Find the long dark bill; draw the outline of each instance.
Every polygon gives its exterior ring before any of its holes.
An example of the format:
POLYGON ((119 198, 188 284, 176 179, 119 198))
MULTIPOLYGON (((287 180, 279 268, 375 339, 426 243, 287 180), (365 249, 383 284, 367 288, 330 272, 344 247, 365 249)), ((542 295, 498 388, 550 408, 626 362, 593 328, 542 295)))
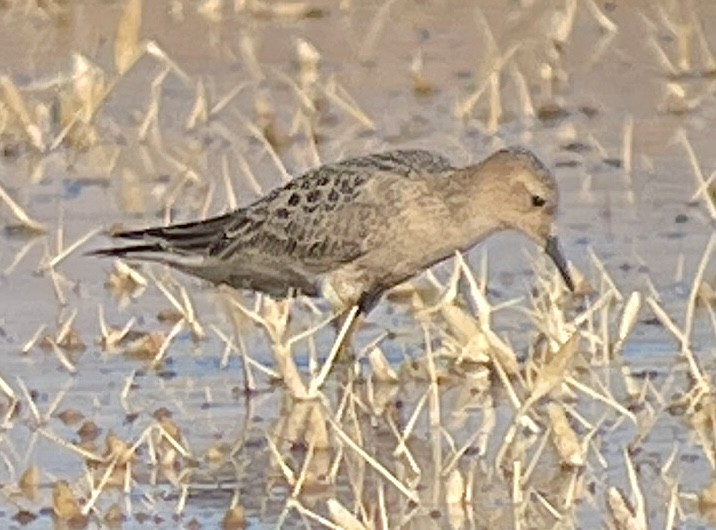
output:
POLYGON ((573 292, 575 288, 573 280, 569 272, 569 268, 560 248, 558 240, 556 236, 549 236, 545 248, 546 253, 553 261, 565 282, 569 290, 573 292))

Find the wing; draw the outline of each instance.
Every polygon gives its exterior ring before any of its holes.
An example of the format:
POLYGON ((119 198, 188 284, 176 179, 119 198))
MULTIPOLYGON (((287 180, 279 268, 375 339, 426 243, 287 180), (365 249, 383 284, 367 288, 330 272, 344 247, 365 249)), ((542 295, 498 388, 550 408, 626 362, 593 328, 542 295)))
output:
POLYGON ((354 158, 319 167, 304 174, 245 209, 242 219, 237 218, 211 247, 209 254, 225 260, 234 254, 250 252, 269 256, 284 255, 294 268, 299 263, 312 273, 320 273, 358 258, 365 250, 365 240, 375 226, 385 220, 387 197, 376 197, 374 182, 398 178, 409 180, 419 175, 444 173, 453 169, 449 161, 440 155, 422 150, 401 150, 354 158))

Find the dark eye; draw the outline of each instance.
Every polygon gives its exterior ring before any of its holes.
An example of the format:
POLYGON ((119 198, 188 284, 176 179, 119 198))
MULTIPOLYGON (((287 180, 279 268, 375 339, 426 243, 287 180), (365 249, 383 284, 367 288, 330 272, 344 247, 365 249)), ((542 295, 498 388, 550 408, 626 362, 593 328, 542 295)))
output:
POLYGON ((532 201, 532 205, 536 207, 540 207, 544 206, 546 202, 544 198, 538 195, 532 195, 531 199, 532 201))

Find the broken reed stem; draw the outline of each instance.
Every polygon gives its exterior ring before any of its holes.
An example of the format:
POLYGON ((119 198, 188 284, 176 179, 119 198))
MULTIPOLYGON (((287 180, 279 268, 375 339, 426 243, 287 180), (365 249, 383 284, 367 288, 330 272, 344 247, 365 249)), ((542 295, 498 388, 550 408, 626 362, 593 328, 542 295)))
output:
POLYGON ((712 219, 716 219, 716 205, 712 199, 708 196, 708 187, 706 184, 707 180, 705 178, 697 157, 693 148, 684 129, 679 129, 677 133, 677 139, 681 142, 685 149, 695 177, 697 181, 697 187, 701 192, 700 196, 706 204, 707 208, 712 219))
MULTIPOLYGON (((700 260, 693 282, 687 305, 683 331, 683 336, 689 341, 693 330, 693 322, 699 290, 703 281, 704 273, 716 245, 716 235, 712 233, 700 260)), ((682 344, 682 353, 690 349, 688 344, 682 344)))
POLYGON ((54 268, 67 258, 71 254, 90 239, 101 232, 104 229, 101 227, 97 227, 78 239, 68 247, 63 249, 58 247, 58 254, 51 259, 43 268, 43 270, 54 268))
POLYGON ((318 391, 322 386, 331 370, 336 357, 345 344, 346 340, 350 338, 350 332, 354 326, 354 322, 360 311, 359 305, 353 305, 347 315, 342 326, 324 363, 316 377, 311 380, 308 391, 308 397, 316 397, 318 391))
POLYGON ((354 451, 377 472, 381 475, 400 491, 406 498, 420 504, 420 499, 417 493, 406 486, 381 464, 370 455, 361 447, 352 440, 335 421, 330 415, 330 411, 326 411, 326 418, 329 423, 334 429, 339 438, 349 447, 354 451))
POLYGON ((24 226, 32 231, 39 233, 44 233, 48 230, 45 225, 31 218, 12 198, 0 184, 0 200, 5 203, 18 221, 24 226))
POLYGON ((118 453, 112 459, 107 466, 99 482, 96 487, 90 484, 90 487, 92 492, 89 499, 82 507, 81 512, 84 516, 88 515, 93 508, 115 469, 116 465, 122 455, 118 453))
POLYGON ((104 463, 105 459, 79 446, 66 441, 64 439, 60 438, 52 432, 44 428, 40 427, 36 432, 65 449, 78 455, 84 459, 87 460, 98 463, 104 463))

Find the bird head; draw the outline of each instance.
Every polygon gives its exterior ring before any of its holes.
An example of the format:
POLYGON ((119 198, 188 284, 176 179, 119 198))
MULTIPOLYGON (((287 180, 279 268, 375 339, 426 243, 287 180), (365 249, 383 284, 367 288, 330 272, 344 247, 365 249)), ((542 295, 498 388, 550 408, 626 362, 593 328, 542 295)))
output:
POLYGON ((544 164, 531 152, 521 148, 508 148, 497 152, 483 162, 485 171, 490 177, 496 200, 493 206, 497 218, 502 226, 523 232, 544 250, 554 263, 569 289, 574 292, 574 284, 566 261, 560 247, 555 230, 555 220, 558 202, 558 192, 555 179, 544 164))

